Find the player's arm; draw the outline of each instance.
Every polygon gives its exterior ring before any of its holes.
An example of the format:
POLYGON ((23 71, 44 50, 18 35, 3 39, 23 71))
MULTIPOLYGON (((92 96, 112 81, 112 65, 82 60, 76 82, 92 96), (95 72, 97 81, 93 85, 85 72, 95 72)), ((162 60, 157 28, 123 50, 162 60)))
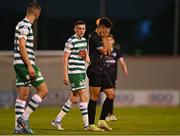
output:
POLYGON ((128 71, 127 67, 126 62, 125 62, 123 57, 122 57, 120 58, 119 59, 120 64, 122 71, 123 69, 124 76, 127 77, 128 75, 128 71))
POLYGON ((102 40, 103 40, 103 44, 101 46, 97 48, 101 54, 106 55, 110 55, 111 53, 111 47, 108 42, 107 39, 107 37, 103 37, 102 40))
POLYGON ((97 50, 99 51, 99 52, 104 55, 107 55, 107 50, 103 48, 97 50))
POLYGON ((68 77, 68 59, 70 55, 70 53, 66 51, 64 51, 63 62, 64 69, 63 67, 64 71, 63 72, 63 81, 65 85, 68 85, 69 82, 68 77))
POLYGON ((97 46, 97 50, 102 54, 105 55, 107 55, 107 48, 108 46, 107 41, 104 37, 103 40, 103 45, 102 45, 98 47, 97 46))
POLYGON ((90 59, 87 49, 86 52, 86 57, 85 61, 89 64, 90 63, 90 59))
POLYGON ((27 35, 29 31, 27 27, 24 28, 23 27, 20 31, 20 34, 18 40, 19 40, 19 44, 18 48, 19 46, 19 51, 21 56, 24 63, 27 67, 30 77, 32 77, 32 79, 35 75, 35 71, 31 63, 30 62, 30 58, 29 60, 28 54, 26 49, 26 45, 27 35))
POLYGON ((68 40, 65 44, 64 52, 63 59, 63 66, 64 66, 63 70, 64 68, 63 73, 63 81, 65 85, 68 85, 69 81, 68 76, 68 60, 71 53, 71 50, 73 46, 72 41, 73 40, 69 39, 68 40))
POLYGON ((102 31, 103 35, 102 39, 103 43, 103 45, 101 49, 99 51, 104 55, 110 55, 111 53, 111 46, 109 44, 107 39, 110 32, 110 29, 103 29, 102 31))
POLYGON ((107 55, 110 55, 112 51, 111 48, 111 47, 108 42, 107 37, 104 37, 103 40, 103 47, 106 52, 107 55))
POLYGON ((94 43, 96 47, 97 50, 103 55, 107 55, 108 44, 107 39, 108 38, 102 38, 102 42, 100 41, 99 40, 99 39, 92 37, 94 41, 94 43))

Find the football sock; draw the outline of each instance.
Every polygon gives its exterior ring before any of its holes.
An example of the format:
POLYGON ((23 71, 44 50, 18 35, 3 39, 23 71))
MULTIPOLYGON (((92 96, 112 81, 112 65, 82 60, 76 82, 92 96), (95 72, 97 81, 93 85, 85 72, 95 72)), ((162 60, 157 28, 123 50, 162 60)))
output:
POLYGON ((88 115, 87 104, 88 106, 87 102, 80 102, 79 106, 81 111, 84 124, 84 127, 88 127, 89 123, 88 119, 88 115))
POLYGON ((90 99, 89 101, 88 108, 89 124, 89 125, 94 124, 96 111, 96 101, 90 99))
POLYGON ((22 116, 22 117, 24 120, 28 120, 31 113, 34 112, 39 105, 42 101, 42 99, 39 95, 35 94, 31 99, 29 102, 29 103, 26 108, 22 116))
POLYGON ((55 122, 61 122, 62 118, 69 112, 72 106, 72 101, 71 103, 70 98, 64 105, 60 112, 57 116, 55 120, 55 122))
POLYGON ((106 98, 103 104, 101 113, 100 118, 100 120, 105 120, 106 117, 110 111, 113 100, 113 99, 106 98))
POLYGON ((113 113, 113 111, 114 107, 113 109, 114 102, 114 98, 113 100, 110 106, 111 106, 110 110, 109 114, 110 113, 111 116, 113 113))
POLYGON ((19 118, 24 112, 25 107, 26 103, 26 102, 27 101, 21 100, 17 98, 15 104, 15 128, 18 129, 19 127, 17 125, 17 118, 19 118))

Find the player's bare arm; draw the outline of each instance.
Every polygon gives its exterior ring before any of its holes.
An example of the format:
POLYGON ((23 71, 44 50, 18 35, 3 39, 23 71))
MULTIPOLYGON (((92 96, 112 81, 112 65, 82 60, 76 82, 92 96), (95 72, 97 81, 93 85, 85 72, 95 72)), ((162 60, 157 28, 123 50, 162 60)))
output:
POLYGON ((103 44, 102 48, 100 48, 98 49, 100 53, 102 53, 104 55, 110 55, 111 53, 111 48, 109 44, 107 39, 110 32, 110 28, 103 27, 99 28, 100 30, 99 29, 100 32, 99 33, 102 38, 103 44))
POLYGON ((69 82, 68 77, 68 59, 70 55, 71 54, 65 51, 64 53, 63 60, 64 65, 63 63, 64 69, 63 75, 64 73, 63 77, 63 81, 65 85, 68 85, 69 82))
POLYGON ((99 48, 98 50, 101 54, 106 55, 107 55, 107 50, 102 47, 103 48, 99 48))
POLYGON ((21 56, 26 66, 27 66, 30 77, 32 77, 32 79, 35 75, 35 71, 31 63, 30 62, 26 48, 26 40, 24 38, 20 38, 19 41, 19 48, 21 56))
POLYGON ((90 59, 87 49, 86 52, 86 57, 85 61, 88 63, 90 63, 90 59))
POLYGON ((107 55, 110 55, 112 50, 111 49, 112 45, 111 47, 109 43, 108 44, 108 39, 107 38, 109 37, 103 37, 103 47, 105 50, 107 55))
POLYGON ((101 54, 106 55, 110 55, 111 53, 111 48, 108 47, 110 47, 107 41, 107 38, 103 38, 103 44, 102 48, 98 48, 98 50, 101 54))
POLYGON ((106 55, 110 53, 108 53, 108 49, 109 43, 108 45, 107 38, 105 37, 102 38, 103 42, 103 46, 100 48, 98 48, 98 50, 101 54, 106 55))
POLYGON ((123 71, 125 77, 129 76, 128 75, 128 71, 126 63, 123 58, 121 58, 119 59, 121 68, 123 71))

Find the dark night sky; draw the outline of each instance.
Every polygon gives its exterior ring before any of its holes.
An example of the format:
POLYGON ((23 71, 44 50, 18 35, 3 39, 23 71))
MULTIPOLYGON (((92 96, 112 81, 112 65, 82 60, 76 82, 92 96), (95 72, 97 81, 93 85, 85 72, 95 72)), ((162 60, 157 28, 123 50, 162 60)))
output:
MULTIPOLYGON (((60 18, 83 17, 87 18, 86 17, 90 18, 99 17, 100 15, 100 0, 39 0, 39 3, 42 5, 44 14, 50 18, 60 18)), ((106 0, 106 14, 111 17, 131 19, 145 17, 154 17, 158 16, 165 7, 167 4, 169 0, 106 0)), ((0 10, 4 10, 17 11, 24 12, 28 0, 1 0, 0 5, 0 10)))
MULTIPOLYGON (((121 44, 121 48, 125 53, 130 54, 135 54, 135 52, 139 51, 143 54, 172 54, 173 48, 174 22, 174 0, 106 0, 105 7, 105 15, 111 18, 114 22, 114 26, 112 32, 117 40, 117 42, 121 44)), ((40 4, 42 8, 42 12, 38 22, 38 43, 37 50, 62 50, 64 47, 64 43, 67 39, 73 32, 72 28, 75 20, 82 19, 87 23, 87 27, 86 38, 89 32, 95 29, 95 20, 101 16, 101 8, 100 1, 104 0, 37 0, 40 4)), ((12 50, 13 46, 14 28, 18 21, 24 18, 26 11, 26 7, 29 1, 33 0, 0 0, 0 30, 1 44, 0 49, 5 50, 12 50)), ((180 54, 180 48, 179 51, 180 54)))

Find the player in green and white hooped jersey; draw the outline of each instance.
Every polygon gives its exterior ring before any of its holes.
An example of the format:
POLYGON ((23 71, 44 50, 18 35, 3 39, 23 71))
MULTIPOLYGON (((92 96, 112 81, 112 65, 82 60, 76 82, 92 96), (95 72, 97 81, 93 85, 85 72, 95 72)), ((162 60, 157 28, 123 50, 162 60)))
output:
POLYGON ((80 102, 79 105, 82 115, 84 126, 85 131, 89 125, 88 121, 88 117, 87 104, 88 106, 87 99, 87 93, 85 90, 86 86, 85 85, 85 77, 86 75, 85 62, 90 62, 89 57, 87 51, 87 42, 85 38, 83 37, 85 33, 86 27, 85 22, 81 21, 77 21, 74 28, 75 34, 66 41, 64 52, 64 74, 63 81, 65 85, 66 85, 70 84, 71 88, 71 94, 69 99, 63 106, 61 110, 55 119, 51 124, 56 127, 60 130, 64 130, 61 125, 61 121, 64 116, 70 111, 72 104, 77 102, 78 97, 80 98, 80 102))
POLYGON ((28 120, 29 120, 30 115, 39 105, 47 94, 48 93, 48 89, 44 79, 40 71, 40 70, 35 63, 35 58, 33 50, 33 42, 34 38, 33 34, 32 25, 33 24, 35 20, 37 20, 40 14, 41 10, 41 8, 39 4, 35 2, 33 2, 28 4, 26 16, 23 20, 18 23, 15 30, 14 49, 14 67, 16 74, 16 80, 17 94, 18 92, 17 98, 15 104, 15 128, 14 133, 19 134, 20 134, 24 133, 29 134, 33 133, 32 129, 30 128, 28 120), (32 85, 36 88, 37 92, 35 95, 33 95, 26 107, 26 103, 29 93, 29 87, 32 85))

